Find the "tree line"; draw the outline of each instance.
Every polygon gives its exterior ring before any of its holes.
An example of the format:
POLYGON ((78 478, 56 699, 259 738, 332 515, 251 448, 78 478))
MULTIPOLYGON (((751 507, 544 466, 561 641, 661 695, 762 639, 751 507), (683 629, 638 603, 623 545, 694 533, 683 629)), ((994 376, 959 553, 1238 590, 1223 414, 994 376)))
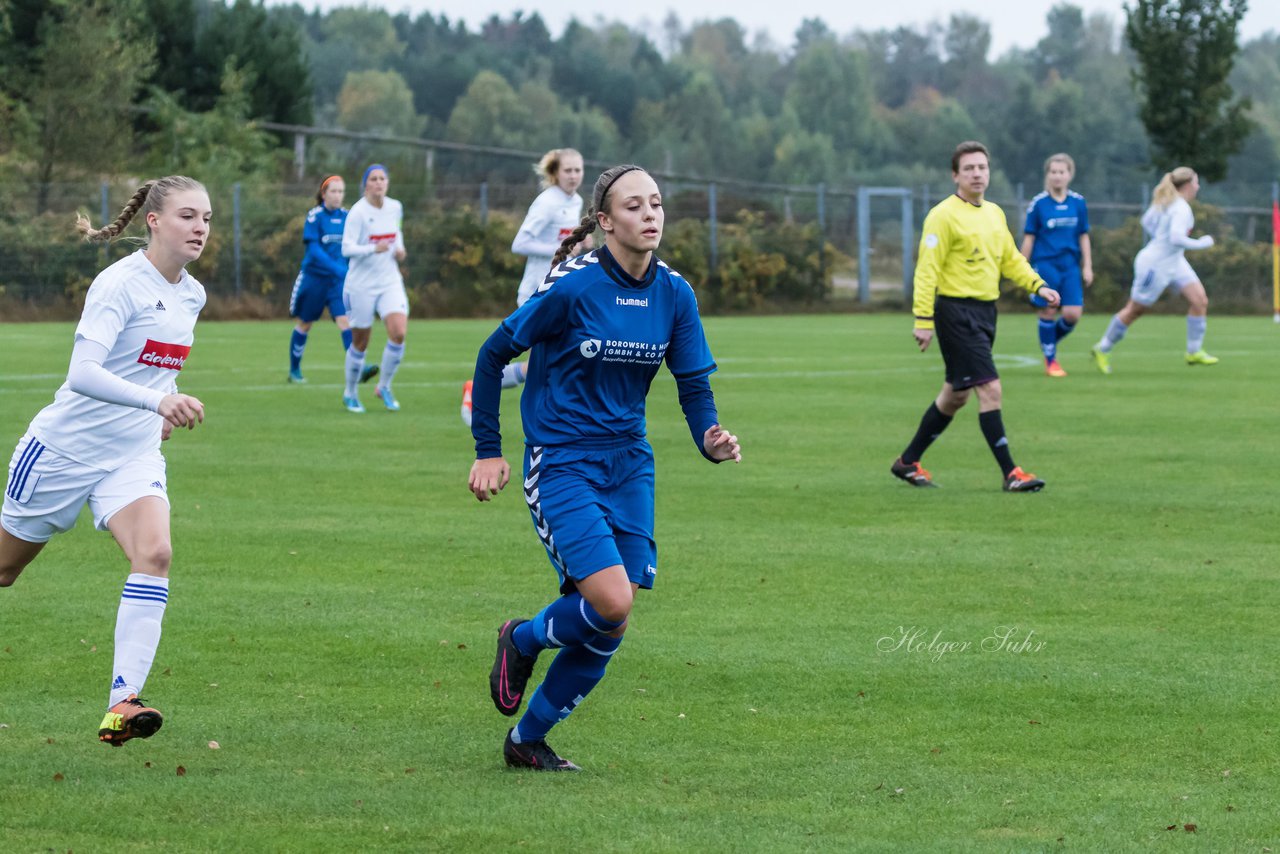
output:
POLYGON ((1132 196, 1165 169, 1186 161, 1209 179, 1254 186, 1248 204, 1280 173, 1280 36, 1271 33, 1240 45, 1235 34, 1245 0, 1136 0, 1121 20, 1064 2, 1050 10, 1038 45, 992 57, 990 24, 966 12, 926 25, 836 33, 819 19, 808 19, 783 46, 728 19, 685 22, 673 13, 651 32, 615 23, 571 23, 556 37, 537 13, 491 18, 474 30, 441 16, 390 12, 366 6, 319 10, 238 0, 6 0, 0 12, 0 164, 46 188, 54 181, 126 171, 192 171, 209 180, 279 179, 289 143, 254 129, 254 119, 535 150, 572 145, 597 160, 634 160, 662 170, 793 184, 914 184, 936 181, 958 139, 982 138, 996 154, 994 192, 1018 182, 1038 185, 1044 156, 1064 149, 1077 157, 1080 188, 1100 198, 1132 196))

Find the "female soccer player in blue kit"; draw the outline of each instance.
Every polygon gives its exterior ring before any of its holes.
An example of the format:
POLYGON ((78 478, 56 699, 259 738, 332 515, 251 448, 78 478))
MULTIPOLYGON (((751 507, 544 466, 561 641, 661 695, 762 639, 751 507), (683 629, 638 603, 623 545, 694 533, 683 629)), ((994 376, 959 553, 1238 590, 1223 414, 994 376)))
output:
POLYGON ((1084 197, 1068 188, 1076 170, 1073 159, 1065 153, 1050 155, 1045 164, 1045 190, 1032 199, 1027 210, 1021 252, 1048 286, 1059 292, 1061 316, 1056 316, 1057 310, 1036 294, 1031 297, 1031 303, 1039 309, 1039 340, 1046 364, 1046 374, 1051 377, 1064 377, 1068 375, 1057 359, 1057 344, 1073 331, 1083 312, 1083 288, 1092 285, 1093 275, 1088 213, 1084 197))
POLYGON ((653 587, 657 561, 654 533, 654 459, 645 435, 645 397, 664 359, 676 381, 681 405, 696 445, 710 461, 742 460, 738 438, 720 427, 708 376, 717 368, 708 348, 691 285, 655 256, 664 224, 661 194, 652 177, 637 165, 607 169, 595 183, 592 209, 561 245, 550 272, 532 298, 506 319, 480 348, 473 380, 473 426, 477 458, 470 471, 469 488, 480 501, 488 500, 506 485, 511 471, 501 452, 499 410, 502 370, 517 354, 531 350, 521 409, 525 432, 524 491, 537 532, 559 577, 561 595, 529 620, 507 620, 499 630, 496 659, 490 675, 491 697, 502 715, 516 715, 539 652, 552 647, 559 650, 518 724, 508 732, 502 753, 508 766, 550 771, 581 770, 547 746, 546 732, 570 714, 603 676, 607 664, 621 642, 637 589, 653 587), (605 246, 565 262, 568 252, 598 227, 605 233, 605 246))
MULTIPOLYGON (((342 253, 342 235, 348 212, 342 205, 345 194, 345 183, 339 175, 331 175, 323 180, 316 195, 317 205, 308 211, 303 228, 303 240, 306 250, 290 299, 290 316, 298 319, 291 336, 289 383, 304 383, 301 364, 310 329, 327 308, 341 335, 344 354, 351 344, 352 336, 342 295, 348 264, 342 253)), ((363 381, 378 372, 375 366, 368 369, 363 381)))

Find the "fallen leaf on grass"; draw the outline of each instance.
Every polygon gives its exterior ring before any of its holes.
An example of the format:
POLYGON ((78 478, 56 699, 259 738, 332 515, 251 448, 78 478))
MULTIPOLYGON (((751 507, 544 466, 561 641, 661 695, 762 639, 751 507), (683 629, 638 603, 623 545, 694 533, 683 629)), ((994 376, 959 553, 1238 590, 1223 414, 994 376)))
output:
POLYGON ((216 750, 220 749, 220 744, 216 740, 212 740, 207 743, 210 750, 216 750))
POLYGON ((1029 724, 1032 725, 1040 725, 1041 723, 1040 721, 1036 720, 1029 720, 1029 724))
POLYGON ((1223 778, 1229 777, 1231 773, 1230 769, 1225 769, 1222 773, 1223 778))
POLYGON ((144 762, 144 767, 147 768, 151 768, 153 764, 149 761, 145 761, 147 762, 144 762))
POLYGON ((467 648, 466 644, 464 643, 459 643, 456 647, 460 650, 466 650, 467 648))
POLYGON ((184 766, 178 765, 176 771, 177 776, 182 777, 186 775, 186 770, 184 766))
POLYGON ((53 779, 56 782, 61 782, 65 779, 63 774, 59 772, 54 774, 53 779))
POLYGON ((406 768, 404 773, 407 775, 413 774, 416 770, 417 769, 410 767, 412 768, 406 768))
POLYGON ((1234 805, 1230 804, 1226 805, 1226 811, 1231 812, 1235 811, 1235 809, 1236 809, 1234 805))
POLYGON ((1185 832, 1193 833, 1197 831, 1197 825, 1193 823, 1189 823, 1182 825, 1185 832))

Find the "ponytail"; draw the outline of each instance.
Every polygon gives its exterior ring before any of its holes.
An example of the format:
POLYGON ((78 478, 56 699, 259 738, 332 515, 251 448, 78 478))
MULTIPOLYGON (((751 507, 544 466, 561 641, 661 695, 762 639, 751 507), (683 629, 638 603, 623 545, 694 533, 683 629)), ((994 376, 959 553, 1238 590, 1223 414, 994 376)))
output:
POLYGON ((148 213, 162 211, 167 197, 171 192, 191 190, 207 191, 201 183, 191 178, 183 176, 168 176, 163 178, 148 181, 136 190, 114 221, 100 229, 93 229, 90 220, 82 214, 77 214, 76 227, 86 241, 95 242, 106 242, 112 240, 124 231, 141 209, 144 221, 148 213))
POLYGON ((1189 167, 1181 166, 1165 174, 1153 191, 1152 204, 1161 209, 1167 208, 1177 197, 1178 190, 1196 177, 1195 171, 1189 167))
POLYGON ((590 234, 595 231, 597 222, 594 211, 590 211, 582 219, 579 224, 562 242, 552 260, 551 266, 555 267, 568 258, 573 248, 581 242, 590 234))

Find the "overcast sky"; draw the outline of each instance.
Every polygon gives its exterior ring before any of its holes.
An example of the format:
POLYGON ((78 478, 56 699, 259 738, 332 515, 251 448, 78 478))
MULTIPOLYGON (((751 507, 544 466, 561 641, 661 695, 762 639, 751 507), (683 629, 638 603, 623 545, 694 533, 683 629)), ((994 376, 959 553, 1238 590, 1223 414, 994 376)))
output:
MULTIPOLYGON (((871 30, 944 21, 954 12, 968 12, 988 22, 993 34, 993 59, 1012 47, 1032 47, 1045 33, 1045 15, 1059 0, 858 0, 811 0, 793 5, 777 0, 701 0, 691 3, 650 2, 595 5, 572 0, 540 0, 536 3, 500 0, 296 0, 305 7, 327 9, 343 6, 366 5, 398 12, 444 14, 452 21, 464 20, 472 30, 493 14, 507 18, 517 11, 537 10, 556 37, 573 16, 592 24, 600 8, 607 20, 620 20, 633 27, 653 25, 653 41, 661 42, 658 25, 672 8, 686 26, 696 20, 734 17, 752 34, 763 29, 782 47, 790 44, 795 30, 805 18, 820 18, 841 36, 856 29, 871 30)), ((1240 28, 1245 41, 1269 31, 1280 32, 1280 0, 1253 0, 1240 28)), ((1087 14, 1099 10, 1123 21, 1123 0, 1074 0, 1087 14)))

